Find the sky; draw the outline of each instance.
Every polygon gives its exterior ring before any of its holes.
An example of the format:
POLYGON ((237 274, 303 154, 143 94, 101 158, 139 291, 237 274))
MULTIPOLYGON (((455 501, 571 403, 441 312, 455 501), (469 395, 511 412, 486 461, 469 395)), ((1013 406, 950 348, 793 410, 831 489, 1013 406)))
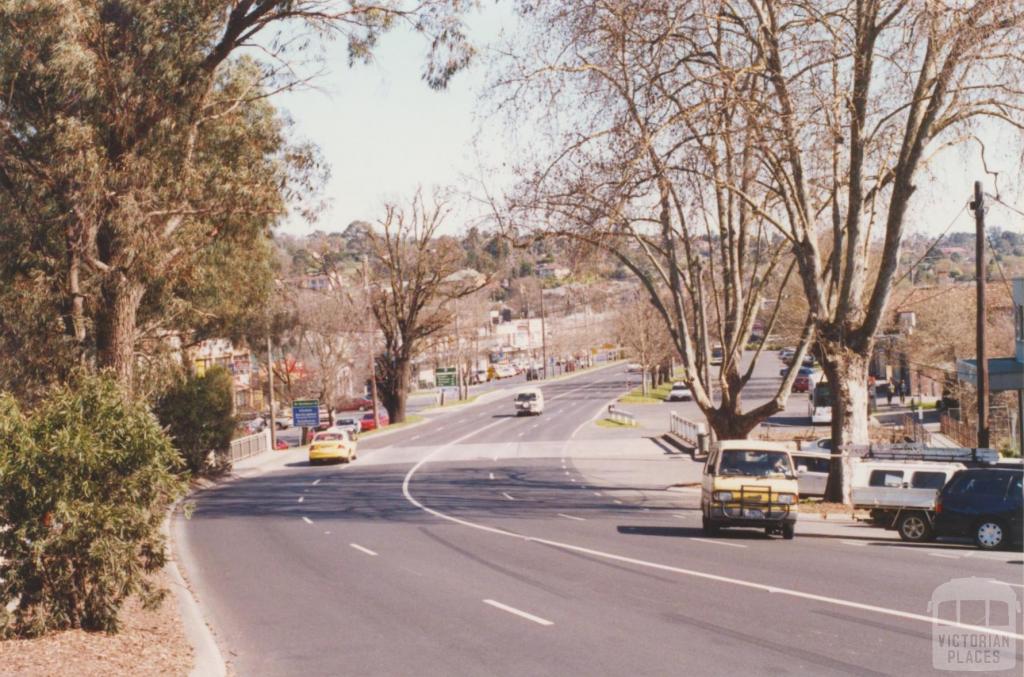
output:
MULTIPOLYGON (((470 67, 456 76, 446 91, 433 91, 420 79, 427 45, 422 37, 404 27, 382 36, 371 64, 348 67, 345 43, 336 41, 325 46, 323 72, 308 90, 282 93, 274 100, 293 120, 296 139, 315 142, 332 171, 323 195, 326 207, 312 224, 295 215, 287 219, 280 230, 299 235, 317 230, 338 231, 354 220, 374 221, 381 218, 385 201, 406 201, 417 188, 451 187, 460 192, 479 192, 475 184, 483 177, 492 189, 512 184, 511 174, 492 171, 511 158, 505 120, 486 117, 479 99, 488 80, 486 48, 517 27, 508 3, 487 4, 469 17, 469 34, 482 52, 470 67)), ((974 179, 983 180, 987 193, 997 192, 993 176, 985 174, 976 143, 966 143, 945 152, 917 178, 918 189, 908 211, 908 231, 936 236, 949 227, 953 232, 973 229, 971 210, 961 210, 971 196, 974 179)), ((1024 189, 1021 185, 1021 152, 1019 142, 1009 134, 984 126, 976 130, 985 142, 989 168, 1001 171, 998 188, 1003 199, 1024 213, 1024 189)), ((445 230, 457 233, 483 212, 480 205, 456 200, 445 230)), ((988 213, 988 225, 1024 233, 1024 216, 993 203, 988 213)))
MULTIPOLYGON (((319 229, 326 231, 341 230, 353 220, 377 221, 382 215, 384 202, 407 201, 420 186, 426 193, 435 188, 465 191, 481 176, 476 147, 487 148, 485 165, 502 152, 498 133, 474 145, 478 132, 486 126, 480 118, 477 100, 487 81, 486 59, 479 58, 457 75, 445 91, 432 91, 421 78, 427 45, 423 37, 404 27, 382 36, 371 64, 348 65, 345 43, 331 42, 325 50, 325 73, 315 80, 313 89, 280 94, 274 101, 293 120, 295 137, 316 143, 332 171, 324 193, 327 206, 313 225, 294 215, 281 227, 285 233, 300 234, 319 229)), ((514 18, 506 8, 489 5, 469 16, 469 33, 480 50, 501 37, 504 28, 514 25, 514 18)), ((479 215, 480 207, 468 207, 458 201, 447 229, 460 231, 464 222, 479 215)))

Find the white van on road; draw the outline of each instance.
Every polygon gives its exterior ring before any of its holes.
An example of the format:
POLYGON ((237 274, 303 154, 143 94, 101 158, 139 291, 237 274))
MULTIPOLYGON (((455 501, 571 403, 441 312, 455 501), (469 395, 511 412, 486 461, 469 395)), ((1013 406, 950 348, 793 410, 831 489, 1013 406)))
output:
POLYGON ((543 394, 540 388, 525 388, 517 392, 514 398, 514 404, 516 415, 519 416, 525 414, 541 414, 544 409, 544 399, 543 394))

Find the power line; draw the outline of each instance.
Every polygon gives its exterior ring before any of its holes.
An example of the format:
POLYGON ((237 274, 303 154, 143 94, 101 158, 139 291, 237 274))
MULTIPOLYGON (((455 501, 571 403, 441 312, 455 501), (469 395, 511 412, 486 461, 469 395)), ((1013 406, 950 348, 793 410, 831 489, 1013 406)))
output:
POLYGON ((957 214, 953 218, 943 231, 916 262, 907 269, 906 273, 893 284, 893 288, 897 286, 911 274, 932 252, 938 244, 948 233, 957 220, 964 212, 969 204, 965 202, 957 214))
POLYGON ((986 196, 990 198, 997 203, 1021 216, 1024 216, 1024 212, 1016 207, 1007 203, 997 196, 986 194, 986 196))

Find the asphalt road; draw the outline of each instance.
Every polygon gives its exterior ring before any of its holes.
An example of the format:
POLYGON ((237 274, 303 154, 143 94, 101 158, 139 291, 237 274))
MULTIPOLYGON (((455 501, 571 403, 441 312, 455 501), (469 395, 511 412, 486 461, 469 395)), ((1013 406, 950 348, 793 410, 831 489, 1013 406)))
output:
MULTIPOLYGON (((710 540, 701 535, 697 491, 666 491, 667 485, 699 475, 699 466, 644 439, 600 439, 591 419, 628 384, 621 366, 543 385, 548 407, 541 417, 516 418, 506 397, 360 444, 360 459, 351 465, 313 468, 294 456, 282 467, 202 492, 191 520, 177 519, 174 535, 189 577, 234 670, 241 675, 414 675, 923 674, 933 672, 929 600, 936 587, 954 578, 973 576, 1009 582, 1022 594, 1024 558, 1020 553, 983 553, 956 545, 907 546, 876 529, 803 520, 793 542, 740 530, 710 540)), ((1024 664, 1020 642, 1012 639, 1017 671, 1024 664)))

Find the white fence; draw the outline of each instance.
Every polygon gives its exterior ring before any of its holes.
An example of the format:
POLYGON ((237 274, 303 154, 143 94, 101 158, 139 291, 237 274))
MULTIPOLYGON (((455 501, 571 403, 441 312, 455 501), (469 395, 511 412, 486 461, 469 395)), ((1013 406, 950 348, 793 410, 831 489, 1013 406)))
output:
POLYGON ((632 426, 636 426, 636 419, 634 415, 618 408, 613 405, 609 405, 607 418, 624 425, 632 426))
POLYGON ((229 458, 233 463, 246 458, 271 450, 270 433, 269 428, 262 432, 234 439, 230 444, 229 453, 229 458))
POLYGON ((670 412, 670 432, 679 438, 693 449, 695 454, 703 454, 707 452, 708 438, 707 429, 705 423, 695 422, 691 421, 682 417, 675 412, 670 412))

